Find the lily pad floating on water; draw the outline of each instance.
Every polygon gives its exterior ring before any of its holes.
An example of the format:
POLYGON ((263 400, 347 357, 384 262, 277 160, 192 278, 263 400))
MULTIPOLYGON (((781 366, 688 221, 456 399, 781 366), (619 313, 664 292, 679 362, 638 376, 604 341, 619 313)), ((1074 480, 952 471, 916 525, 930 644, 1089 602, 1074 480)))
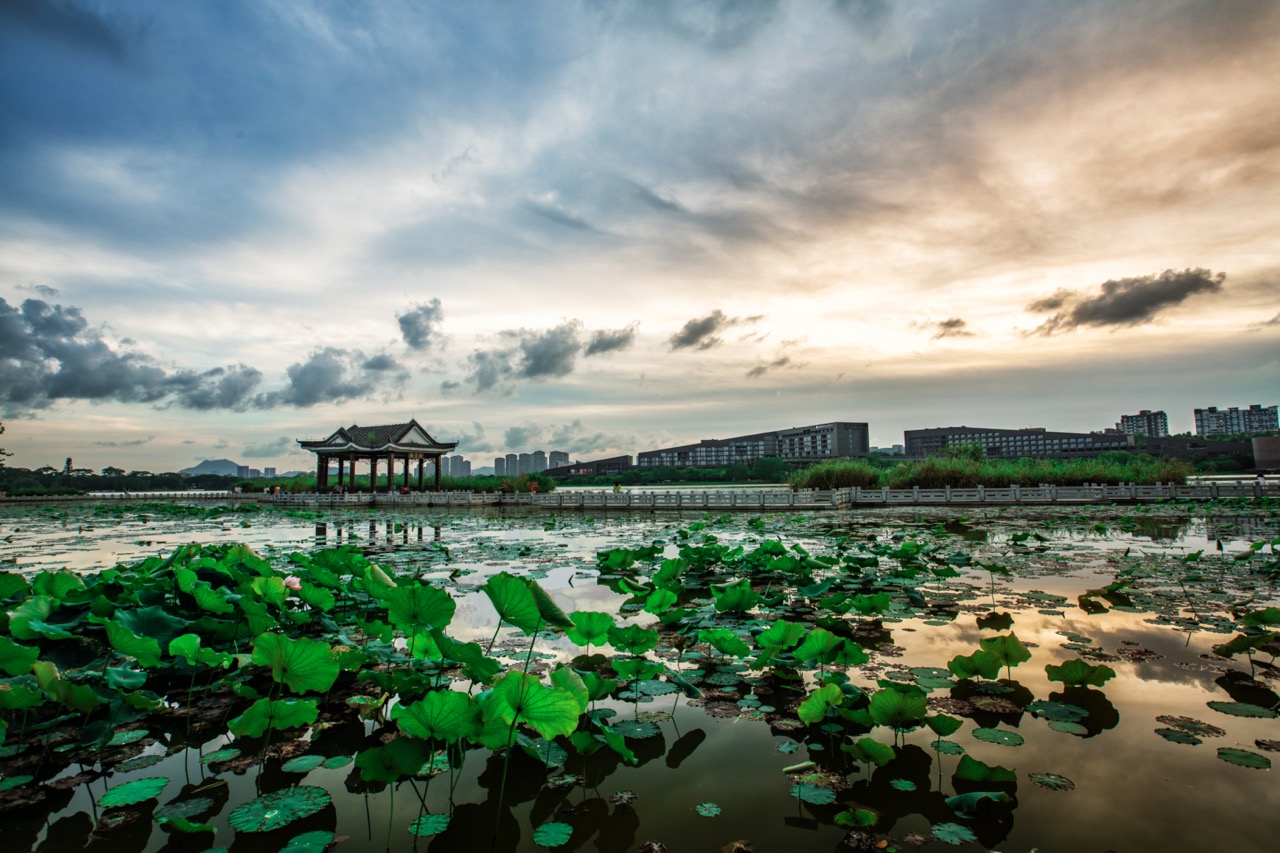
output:
POLYGON ((98 801, 98 805, 104 808, 136 804, 157 797, 171 781, 165 777, 148 777, 134 780, 107 791, 98 801))
POLYGON ((943 739, 939 739, 931 742, 931 747, 941 754, 952 755, 959 755, 965 753, 965 748, 960 743, 943 739))
POLYGON ((540 825, 534 832, 532 838, 535 843, 544 847, 558 847, 568 842, 572 836, 573 828, 570 824, 559 822, 551 822, 540 825))
POLYGON ((1050 790, 1061 791, 1067 791, 1074 790, 1076 786, 1072 780, 1059 774, 1049 773, 1030 772, 1028 775, 1032 782, 1039 786, 1050 790))
POLYGON ((890 784, 894 789, 907 792, 916 790, 917 786, 915 783, 910 780, 904 779, 890 779, 890 784))
POLYGON ((1088 711, 1078 706, 1066 703, 1038 700, 1026 706, 1025 710, 1040 718, 1052 721, 1077 721, 1088 717, 1088 711))
POLYGON ((1050 729, 1063 733, 1075 735, 1085 735, 1089 732, 1088 728, 1076 722, 1061 720, 1055 720, 1048 723, 1050 729))
POLYGON ((331 797, 327 790, 314 786, 294 786, 289 788, 269 793, 241 805, 230 813, 228 821, 235 830, 246 832, 262 832, 277 829, 302 818, 315 814, 331 803, 331 797))
POLYGON ((931 831, 934 837, 949 844, 956 845, 976 840, 976 835, 966 827, 959 824, 947 822, 933 825, 931 831))
POLYGON ((335 834, 329 831, 320 830, 301 834, 294 837, 286 846, 281 849, 280 853, 322 853, 335 841, 335 834))
POLYGON ((293 773, 306 773, 320 766, 325 763, 325 757, 321 755, 311 754, 296 757, 284 763, 281 768, 284 772, 293 773))
POLYGON ((149 732, 145 729, 130 730, 117 732, 108 742, 106 746, 118 746, 131 744, 143 739, 148 736, 149 732))
POLYGON ((114 767, 121 772, 130 772, 148 767, 153 766, 163 760, 165 756, 156 754, 154 755, 144 755, 123 761, 114 767))
POLYGON ((1233 716, 1255 718, 1274 718, 1278 716, 1277 712, 1268 708, 1248 703, 1238 702, 1209 701, 1206 705, 1216 711, 1233 716))
POLYGON ((6 778, 0 781, 0 791, 12 789, 33 781, 35 777, 32 775, 19 775, 6 778))
POLYGON ((241 753, 240 749, 228 747, 204 755, 200 759, 201 764, 209 764, 229 761, 239 757, 241 753))
POLYGON ((1182 716, 1161 715, 1156 718, 1157 722, 1186 732, 1190 734, 1205 737, 1219 737, 1227 735, 1225 730, 1213 725, 1190 717, 1182 716))
POLYGON ((643 739, 659 734, 660 728, 655 723, 631 720, 623 720, 613 725, 613 729, 625 737, 643 739))
POLYGON ((1009 746, 1021 746, 1025 741, 1025 737, 1015 732, 999 729, 983 727, 972 730, 972 734, 976 739, 990 743, 1009 746))
POLYGON ((323 762, 322 766, 327 769, 335 769, 343 767, 352 762, 352 756, 342 755, 344 756, 336 756, 328 759, 323 762))
POLYGON ((698 814, 704 817, 713 817, 718 816, 721 812, 720 807, 713 802, 704 802, 696 805, 695 810, 698 814))
POLYGON ((410 824, 409 831, 413 834, 420 837, 426 837, 442 833, 447 827, 451 817, 446 814, 427 814, 416 819, 410 824))
POLYGON ((1272 766, 1271 760, 1265 756, 1246 750, 1236 748, 1222 747, 1217 750, 1218 757, 1222 760, 1235 765, 1252 769, 1269 770, 1272 766))
POLYGON ((154 814, 156 820, 179 818, 190 818, 201 814, 214 807, 214 801, 206 797, 196 797, 186 800, 172 802, 158 808, 154 814))
POLYGON ((1168 728, 1158 728, 1153 731, 1161 737, 1171 742, 1186 745, 1198 745, 1203 743, 1202 739, 1191 733, 1182 729, 1168 728))
POLYGON ((797 752, 799 749, 799 744, 793 741, 784 741, 777 744, 775 748, 779 752, 786 754, 791 754, 797 752))
POLYGON ((834 802, 837 797, 832 789, 811 783, 798 783, 792 787, 790 792, 791 796, 801 801, 816 805, 825 805, 834 802))

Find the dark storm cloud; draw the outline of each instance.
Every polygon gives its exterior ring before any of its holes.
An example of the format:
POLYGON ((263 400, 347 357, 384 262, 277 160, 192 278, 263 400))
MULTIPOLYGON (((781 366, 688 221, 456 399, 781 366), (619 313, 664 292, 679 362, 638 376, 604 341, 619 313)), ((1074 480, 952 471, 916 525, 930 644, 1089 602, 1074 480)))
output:
POLYGON ((1150 322, 1164 309, 1177 305, 1199 293, 1219 293, 1226 277, 1223 273, 1215 274, 1205 268, 1167 270, 1157 275, 1110 280, 1101 285, 1097 294, 1063 290, 1028 305, 1027 310, 1033 312, 1058 311, 1037 328, 1035 333, 1047 336, 1060 332, 1070 331, 1083 326, 1114 327, 1132 326, 1150 322))
POLYGON ((42 408, 59 399, 159 403, 168 399, 182 407, 199 410, 242 407, 262 376, 257 370, 241 365, 199 373, 189 370, 167 371, 147 355, 124 349, 125 344, 113 344, 103 339, 99 332, 90 328, 79 307, 54 305, 35 299, 25 300, 20 307, 13 307, 0 297, 0 400, 19 409, 42 408))
POLYGON ((958 318, 949 318, 929 325, 936 332, 931 339, 936 340, 949 337, 968 337, 973 336, 973 332, 969 331, 965 320, 958 318))
POLYGON ((427 350, 436 344, 443 315, 440 299, 432 299, 429 303, 417 305, 396 317, 398 322, 403 340, 412 350, 427 350))
POLYGON ((401 364, 393 357, 387 354, 378 354, 364 361, 361 367, 365 370, 379 372, 404 370, 401 364))
POLYGON ((690 320, 679 331, 668 338, 671 351, 687 348, 702 350, 709 349, 722 343, 718 333, 735 326, 758 321, 762 319, 759 315, 743 318, 726 316, 721 310, 716 309, 707 316, 690 320))
POLYGON ((294 363, 286 370, 288 383, 283 390, 258 395, 254 402, 257 408, 273 408, 284 405, 307 407, 320 403, 339 402, 369 395, 378 389, 379 371, 368 371, 362 366, 369 360, 362 352, 333 347, 326 347, 311 354, 305 362, 294 363))
POLYGON ((468 356, 468 381, 474 384, 477 392, 500 388, 504 381, 514 379, 540 380, 567 376, 575 369, 577 356, 583 349, 581 320, 570 320, 558 326, 543 330, 507 330, 500 333, 501 345, 487 349, 478 349, 468 356))
POLYGON ((522 425, 509 427, 504 433, 504 447, 510 452, 541 449, 549 451, 556 450, 585 455, 598 451, 617 448, 634 443, 634 439, 608 433, 588 427, 578 418, 567 423, 555 424, 539 424, 529 421, 522 425))
POLYGON ((235 409, 243 408, 260 382, 263 375, 257 369, 242 364, 223 368, 216 368, 201 374, 187 373, 175 378, 175 383, 183 386, 176 393, 177 403, 182 407, 196 410, 235 409))
POLYGON ((598 330, 593 332, 584 352, 584 356, 591 356, 629 348, 634 342, 638 323, 634 323, 622 329, 614 330, 598 330))

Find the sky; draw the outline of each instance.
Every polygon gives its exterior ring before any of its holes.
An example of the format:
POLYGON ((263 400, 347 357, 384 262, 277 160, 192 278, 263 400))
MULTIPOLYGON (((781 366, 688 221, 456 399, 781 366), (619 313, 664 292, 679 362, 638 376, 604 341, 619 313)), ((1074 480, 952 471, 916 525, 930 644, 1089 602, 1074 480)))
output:
POLYGON ((887 0, 651 0, 647 2, 348 2, 8 0, 0 7, 0 399, 9 465, 172 471, 217 457, 281 471, 314 467, 296 443, 346 426, 417 421, 480 466, 503 453, 561 449, 580 460, 826 421, 868 422, 872 445, 902 444, 903 430, 954 425, 1082 431, 1102 429, 1141 409, 1165 409, 1173 432, 1192 430, 1192 408, 1280 402, 1280 2, 1154 0, 891 3, 887 0))

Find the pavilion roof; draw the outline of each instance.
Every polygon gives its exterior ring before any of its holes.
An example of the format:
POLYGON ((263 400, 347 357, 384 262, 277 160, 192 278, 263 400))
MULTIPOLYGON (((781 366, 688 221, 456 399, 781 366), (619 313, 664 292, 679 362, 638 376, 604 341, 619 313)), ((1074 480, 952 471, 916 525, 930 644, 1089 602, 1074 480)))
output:
POLYGON ((458 442, 439 442, 414 420, 406 423, 365 426, 353 425, 346 428, 339 428, 327 438, 319 440, 298 440, 298 444, 304 449, 317 453, 365 452, 370 453, 395 451, 408 452, 440 453, 456 449, 458 442))

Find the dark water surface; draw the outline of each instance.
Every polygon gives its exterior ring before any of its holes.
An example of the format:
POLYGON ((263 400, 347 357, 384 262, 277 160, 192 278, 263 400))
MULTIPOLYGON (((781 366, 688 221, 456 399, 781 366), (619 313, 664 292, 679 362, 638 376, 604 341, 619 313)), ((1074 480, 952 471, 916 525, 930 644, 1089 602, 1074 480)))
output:
MULTIPOLYGON (((878 551, 881 572, 901 567, 903 542, 923 547, 925 570, 909 583, 929 606, 895 606, 877 617, 844 616, 870 658, 865 664, 828 666, 871 693, 883 682, 926 681, 930 710, 960 718, 964 725, 948 738, 973 759, 1015 771, 1015 782, 974 782, 955 776, 962 756, 934 752, 935 733, 919 726, 907 732, 800 724, 795 706, 816 688, 818 667, 802 669, 800 681, 732 663, 695 640, 679 652, 669 631, 649 657, 690 676, 703 696, 691 701, 666 680, 661 690, 598 702, 621 719, 652 723, 625 739, 639 762, 632 767, 607 747, 586 756, 566 747, 562 766, 547 767, 517 748, 504 772, 503 754, 472 748, 455 778, 449 826, 439 835, 417 838, 408 829, 421 814, 450 814, 450 774, 422 775, 390 784, 366 780, 350 759, 393 738, 397 725, 352 709, 348 718, 276 744, 264 762, 201 763, 202 756, 237 743, 227 731, 189 740, 184 721, 159 717, 146 721, 147 736, 100 759, 50 746, 27 782, 0 793, 6 850, 275 851, 312 829, 334 832, 337 850, 540 851, 532 833, 545 823, 566 823, 573 832, 559 850, 631 851, 652 840, 672 851, 717 851, 741 839, 757 851, 950 850, 948 825, 961 830, 956 849, 1018 851, 1273 851, 1280 842, 1280 787, 1274 770, 1239 766, 1220 757, 1220 747, 1276 761, 1280 719, 1226 714, 1208 702, 1274 708, 1280 675, 1267 652, 1223 658, 1213 650, 1241 632, 1241 616, 1280 604, 1265 568, 1277 560, 1273 543, 1280 530, 1275 512, 1243 507, 1014 509, 961 512, 893 510, 769 516, 656 513, 600 516, 490 513, 390 515, 376 510, 296 512, 158 507, 0 508, 0 569, 27 575, 58 568, 87 573, 171 552, 185 543, 245 543, 288 574, 288 553, 353 544, 390 573, 414 572, 446 589, 459 604, 449 634, 485 645, 497 627, 497 613, 479 586, 498 571, 536 579, 564 610, 616 613, 620 625, 659 623, 596 558, 601 551, 661 544, 659 559, 679 557, 683 549, 742 545, 748 552, 773 539, 814 557, 878 551), (912 668, 942 668, 1001 631, 977 625, 989 612, 1005 613, 1032 657, 992 679, 938 684, 912 668), (233 809, 265 792, 299 784, 324 788, 334 801, 318 813, 270 833, 237 832, 227 821, 233 809), (108 788, 155 775, 172 780, 158 798, 124 810, 123 825, 108 827, 96 802, 108 788), (1075 659, 1111 667, 1117 675, 1100 688, 1066 687, 1049 679, 1045 666, 1075 659), (213 802, 191 819, 212 824, 217 833, 183 834, 154 822, 156 809, 203 796, 213 802), (893 760, 868 772, 839 748, 866 736, 898 748, 893 760), (1059 728, 1027 708, 1039 700, 1075 707, 1073 725, 1059 728), (835 817, 856 807, 876 813, 878 821, 849 837, 835 817), (323 755, 332 765, 294 774, 281 769, 289 757, 323 755), (960 810, 946 798, 975 790, 1008 795, 960 810), (978 728, 1020 735, 1019 746, 979 739, 978 728), (158 756, 154 765, 122 770, 119 760, 158 756), (701 816, 699 804, 715 804, 719 814, 701 816), (1123 578, 1129 585, 1089 595, 1123 578), (1175 743, 1155 730, 1184 732, 1175 743)), ((804 595, 773 587, 788 599, 776 607, 718 621, 746 636, 779 619, 801 619, 804 595)), ((563 635, 539 635, 532 671, 542 675, 585 651, 563 635)), ((512 669, 524 667, 529 639, 505 627, 493 651, 512 669)), ((0 771, 14 779, 15 756, 6 755, 0 771)), ((8 711, 10 746, 19 723, 8 711)), ((637 565, 642 580, 657 564, 637 565)), ((833 566, 814 580, 847 571, 833 566)))

